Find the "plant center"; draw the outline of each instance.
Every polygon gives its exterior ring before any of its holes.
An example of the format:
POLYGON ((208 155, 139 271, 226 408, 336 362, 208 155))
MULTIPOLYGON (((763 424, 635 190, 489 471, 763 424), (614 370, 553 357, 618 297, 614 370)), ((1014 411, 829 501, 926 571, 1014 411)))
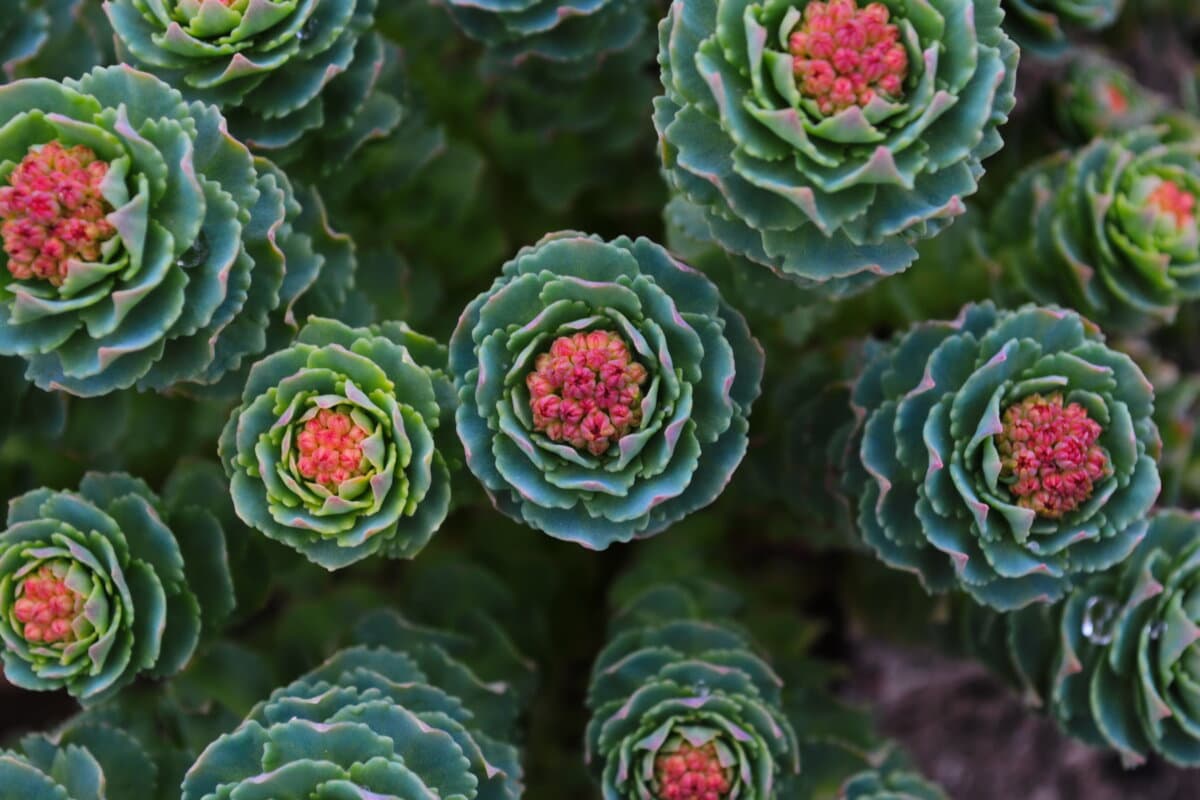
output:
POLYGON ((76 639, 73 622, 82 612, 86 598, 69 588, 65 581, 70 566, 65 562, 57 561, 43 565, 19 584, 12 614, 22 626, 22 634, 29 644, 45 644, 68 643, 76 639))
POLYGON ((724 800, 730 791, 731 785, 729 770, 722 766, 716 747, 711 742, 698 748, 683 740, 678 748, 670 752, 661 752, 655 759, 655 774, 658 785, 657 800, 724 800))
POLYGON ((1114 114, 1121 115, 1125 114, 1128 110, 1129 106, 1129 101, 1124 91, 1119 87, 1109 82, 1104 88, 1107 101, 1110 109, 1114 114))
POLYGON ((1077 508, 1091 497, 1096 482, 1111 473, 1108 456, 1098 443, 1102 428, 1079 403, 1064 404, 1063 395, 1055 393, 1047 397, 1034 394, 1009 407, 1003 414, 1003 431, 995 438, 1002 465, 1001 475, 1019 506, 1033 510, 1041 517, 1058 518, 1077 508))
POLYGON ((0 188, 0 232, 8 259, 7 268, 14 278, 23 280, 38 278, 60 287, 66 279, 72 262, 95 262, 101 258, 101 245, 116 234, 116 228, 105 218, 111 209, 99 191, 110 167, 85 146, 65 147, 53 141, 30 150, 9 176, 7 185, 0 188))
POLYGON ((904 81, 908 72, 908 54, 900 38, 899 27, 889 22, 890 12, 882 3, 874 2, 860 9, 854 0, 818 0, 805 6, 801 24, 789 36, 789 50, 793 58, 793 70, 800 93, 814 101, 822 114, 832 114, 853 106, 867 106, 877 95, 892 101, 902 98, 904 81))
POLYGON ((602 455, 617 441, 641 423, 642 387, 648 377, 646 369, 632 358, 627 343, 616 334, 604 330, 558 337, 548 351, 537 357, 534 370, 526 378, 535 429, 555 442, 564 441, 579 450, 586 450, 594 455, 602 455))
POLYGON ((334 489, 345 481, 363 474, 367 464, 362 447, 363 440, 369 435, 368 431, 354 421, 348 413, 321 408, 317 414, 305 421, 296 439, 299 456, 297 460, 297 469, 306 480, 334 489))
POLYGON ((1147 204, 1160 214, 1172 217, 1177 228, 1181 230, 1196 224, 1195 213, 1196 199, 1194 195, 1182 189, 1175 183, 1165 179, 1147 198, 1147 204))

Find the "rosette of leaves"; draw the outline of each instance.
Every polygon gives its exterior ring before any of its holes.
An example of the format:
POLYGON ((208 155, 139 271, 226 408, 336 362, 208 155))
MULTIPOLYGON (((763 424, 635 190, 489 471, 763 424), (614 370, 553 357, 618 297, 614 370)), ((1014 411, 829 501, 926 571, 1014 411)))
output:
POLYGON ((1200 297, 1200 227, 1196 214, 1196 199, 1200 194, 1200 141, 1169 136, 1164 129, 1143 128, 1116 138, 1099 138, 1075 153, 1060 153, 1034 164, 1013 182, 992 215, 991 237, 996 257, 1025 293, 1039 303, 1056 303, 1072 307, 1111 330, 1138 331, 1173 319, 1180 302, 1200 297))
POLYGON ((1072 59, 1064 77, 1056 86, 1054 110, 1059 129, 1073 143, 1083 145, 1098 136, 1120 134, 1151 122, 1165 107, 1163 99, 1139 83, 1127 67, 1095 50, 1084 50, 1072 59))
POLYGON ((445 7, 454 21, 465 34, 486 45, 488 58, 498 68, 514 68, 530 60, 542 61, 561 75, 578 77, 594 71, 609 55, 628 49, 646 29, 645 8, 632 0, 486 0, 479 2, 468 0, 447 0, 445 7))
POLYGON ((126 731, 103 724, 88 723, 69 726, 57 735, 30 734, 22 738, 14 750, 0 750, 0 799, 7 800, 141 800, 148 797, 158 797, 158 777, 156 767, 139 740, 126 731))
POLYGON ((0 534, 0 638, 4 643, 5 676, 12 684, 32 691, 64 689, 84 704, 93 705, 113 696, 142 672, 154 678, 179 673, 194 653, 204 625, 210 628, 229 615, 234 603, 222 527, 208 511, 193 506, 166 509, 144 482, 122 473, 89 473, 83 478, 78 493, 37 489, 10 501, 6 531, 0 534))
POLYGON ((1200 766, 1200 716, 1194 699, 1200 678, 1200 613, 1195 606, 1200 584, 1200 520, 1194 513, 1168 509, 1138 524, 1146 533, 1145 540, 1128 560, 1114 568, 1087 578, 1058 607, 1026 609, 1014 614, 990 615, 975 608, 960 610, 956 621, 968 649, 1023 690, 1028 698, 1054 716, 1067 732, 1095 746, 1116 749, 1127 766, 1142 764, 1153 753, 1181 766, 1200 766))
POLYGON ((6 185, 0 189, 4 250, 0 257, 0 352, 19 355, 29 361, 28 377, 40 387, 89 396, 129 387, 162 389, 182 382, 211 383, 264 347, 268 313, 280 304, 287 262, 289 284, 304 285, 324 262, 309 237, 296 234, 293 223, 302 213, 282 172, 228 135, 217 109, 198 103, 186 104, 177 91, 150 75, 117 65, 60 83, 39 79, 20 80, 0 88, 0 172, 6 185))
POLYGON ((755 651, 745 635, 729 623, 696 618, 696 598, 679 586, 649 588, 617 614, 624 624, 615 628, 593 666, 587 702, 592 715, 586 730, 586 758, 608 799, 705 797, 700 791, 731 800, 762 800, 791 796, 783 790, 800 770, 797 736, 782 709, 782 681, 755 651))
POLYGON ((1109 568, 1129 555, 1145 533, 1139 524, 1158 496, 1161 482, 1155 461, 1162 445, 1153 418, 1153 390, 1132 359, 1107 347, 1099 330, 1074 312, 1031 306, 1000 312, 990 303, 967 306, 955 321, 921 323, 880 348, 859 377, 850 399, 859 422, 850 442, 845 485, 858 506, 858 527, 863 540, 890 566, 917 574, 931 593, 960 588, 985 605, 1004 610, 1060 599, 1080 576, 1109 568))
POLYGON ((674 4, 660 28, 660 61, 665 94, 655 101, 654 117, 669 184, 702 211, 711 237, 723 248, 805 286, 843 295, 908 267, 916 257, 914 243, 936 234, 965 209, 963 199, 976 191, 984 159, 1002 148, 998 128, 1013 107, 1018 50, 1001 29, 1000 0, 860 3, 855 0, 709 0, 674 4))
POLYGON ((1060 55, 1069 47, 1071 34, 1081 31, 1097 31, 1111 26, 1117 19, 1124 6, 1124 0, 1003 0, 1006 29, 1023 50, 1042 57, 1052 57, 1060 55))
POLYGON ((231 491, 237 515, 246 523, 331 571, 380 552, 390 558, 412 558, 426 545, 447 515, 450 497, 450 471, 433 435, 453 404, 452 386, 445 372, 445 348, 398 322, 354 329, 334 320, 312 317, 292 344, 253 365, 240 400, 220 438, 219 451, 231 481, 231 491))
POLYGON ((17 6, 0 21, 0 81, 29 77, 42 77, 58 79, 77 76, 99 65, 112 63, 115 59, 112 42, 112 31, 99 5, 87 0, 15 0, 17 6))
POLYGON ((235 135, 280 163, 326 173, 338 168, 365 141, 385 135, 399 124, 403 110, 395 98, 375 86, 386 61, 393 57, 380 36, 371 30, 379 0, 112 0, 103 4, 116 34, 120 57, 158 75, 194 99, 221 106, 235 135))
POLYGON ((151 763, 150 771, 130 770, 105 775, 110 792, 117 781, 130 784, 139 791, 130 800, 179 800, 182 779, 202 750, 217 737, 235 729, 252 707, 281 683, 266 656, 223 639, 201 648, 183 672, 161 685, 132 687, 102 705, 90 707, 71 717, 53 734, 58 741, 86 744, 94 752, 101 751, 96 742, 105 740, 108 732, 129 736, 139 743, 151 763), (143 781, 143 774, 156 776, 157 781, 143 781))
POLYGON ((215 740, 199 757, 183 781, 182 800, 212 800, 255 792, 264 797, 300 796, 450 798, 466 800, 516 800, 523 791, 519 752, 495 729, 490 707, 511 699, 505 686, 483 684, 463 665, 415 635, 412 647, 401 650, 359 647, 340 651, 322 665, 259 704, 236 730, 215 740))
POLYGON ((558 232, 519 252, 489 289, 468 304, 450 341, 450 366, 458 392, 457 429, 466 451, 466 462, 500 511, 552 536, 596 549, 654 534, 718 498, 746 451, 749 411, 758 393, 764 357, 740 314, 726 304, 709 281, 648 240, 620 238, 610 242, 573 232, 558 232))

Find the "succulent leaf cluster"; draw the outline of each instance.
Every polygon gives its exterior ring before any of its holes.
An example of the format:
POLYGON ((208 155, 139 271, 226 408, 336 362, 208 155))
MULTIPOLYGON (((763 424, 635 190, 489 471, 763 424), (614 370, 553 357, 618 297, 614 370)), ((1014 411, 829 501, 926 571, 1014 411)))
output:
POLYGON ((575 232, 558 232, 523 250, 503 266, 501 276, 466 308, 450 341, 450 365, 458 392, 457 427, 468 465, 500 511, 548 534, 595 549, 655 534, 716 499, 746 452, 749 409, 758 393, 764 357, 741 315, 724 302, 713 284, 648 239, 607 241, 575 232))
POLYGON ((91 723, 68 726, 65 731, 54 736, 31 734, 23 737, 14 750, 0 750, 0 798, 11 800, 131 800, 156 796, 158 777, 156 766, 140 741, 125 731, 108 725, 91 723))
POLYGON ((376 88, 380 72, 391 55, 382 38, 371 29, 379 0, 106 0, 104 6, 117 37, 119 56, 171 83, 189 98, 220 106, 234 134, 253 148, 270 154, 277 162, 328 173, 347 159, 365 141, 385 135, 399 124, 403 111, 395 97, 376 88))
POLYGON ((723 248, 804 286, 841 296, 908 267, 916 257, 914 242, 936 234, 965 209, 963 199, 976 191, 984 159, 1002 147, 998 129, 1014 105, 1017 48, 1002 31, 999 1, 934 0, 926 3, 776 0, 707 0, 674 4, 660 27, 660 62, 665 95, 655 101, 654 119, 671 188, 702 210, 711 238, 723 248))
POLYGON ((468 36, 483 43, 487 47, 489 59, 498 66, 511 68, 538 61, 563 76, 579 77, 595 71, 607 56, 628 49, 644 32, 647 22, 643 7, 631 0, 447 0, 446 7, 454 21, 468 36))
POLYGON ((241 397, 220 438, 220 455, 230 479, 234 505, 241 520, 327 569, 338 569, 379 552, 390 558, 412 558, 426 545, 446 517, 450 500, 450 476, 445 457, 434 435, 452 406, 453 395, 445 367, 445 348, 399 323, 385 323, 367 328, 353 328, 334 320, 313 317, 292 344, 253 365, 241 397))
POLYGON ((80 75, 96 66, 112 63, 115 59, 112 43, 112 32, 99 5, 85 0, 14 0, 15 7, 6 9, 5 17, 0 22, 0 82, 25 77, 44 77, 58 79, 80 75))
POLYGON ((696 618, 697 605, 682 587, 665 586, 648 589, 618 613, 619 621, 593 666, 587 702, 592 714, 586 733, 586 755, 606 798, 703 798, 705 790, 732 800, 763 800, 787 796, 786 787, 801 768, 796 733, 782 710, 782 680, 755 651, 747 637, 731 623, 696 618))
POLYGON ((256 791, 270 797, 297 796, 453 798, 471 800, 516 800, 523 792, 520 756, 496 708, 516 708, 511 689, 500 683, 485 683, 440 645, 442 633, 407 625, 391 648, 356 646, 338 652, 322 665, 259 703, 236 729, 212 742, 189 770, 183 784, 182 800, 215 800, 256 791))
POLYGON ((293 228, 302 211, 286 176, 270 162, 257 158, 227 133, 220 113, 212 106, 184 102, 177 91, 150 75, 123 65, 98 69, 77 80, 26 79, 0 87, 0 115, 8 120, 0 132, 0 215, 4 221, 4 272, 0 274, 0 353, 19 355, 29 361, 28 378, 40 387, 89 397, 124 388, 163 389, 182 383, 211 384, 265 347, 268 315, 286 299, 285 280, 298 294, 320 269, 325 257, 313 249, 314 238, 293 228))
POLYGON ((1200 192, 1200 146, 1193 137, 1177 137, 1164 128, 1141 128, 1120 137, 1096 139, 1079 151, 1058 153, 1031 166, 1011 184, 992 216, 991 236, 996 257, 1024 294, 1041 303, 1056 303, 1076 309, 1091 319, 1102 320, 1106 330, 1138 332, 1171 320, 1181 303, 1200 297, 1200 226, 1196 214, 1196 199, 1200 192))
POLYGON ((1033 704, 1040 706, 1073 735, 1093 745, 1116 750, 1128 767, 1144 763, 1153 753, 1181 766, 1200 766, 1200 729, 1196 703, 1200 658, 1200 519, 1193 513, 1166 508, 1140 524, 1146 531, 1145 540, 1128 559, 1113 569, 1086 578, 1058 605, 996 616, 973 606, 961 610, 956 620, 960 642, 1022 690, 1033 704))
POLYGON ((1070 45, 1070 35, 1081 31, 1099 31, 1114 24, 1124 7, 1126 0, 1003 0, 1006 29, 1023 50, 1041 57, 1059 57, 1070 45))
POLYGON ((4 642, 5 677, 16 686, 39 691, 64 689, 84 704, 95 704, 111 697, 142 673, 162 678, 179 672, 193 655, 205 627, 212 628, 232 612, 234 597, 222 526, 209 511, 192 505, 166 507, 143 481, 122 473, 90 473, 83 478, 78 493, 36 489, 10 501, 6 530, 0 534, 0 637, 4 642))
POLYGON ((1006 610, 1061 598, 1079 577, 1114 566, 1130 554, 1145 534, 1142 522, 1162 487, 1156 463, 1161 444, 1153 418, 1153 390, 1148 380, 1130 357, 1109 348, 1097 328, 1074 312, 1033 306, 1000 312, 990 302, 967 306, 955 321, 920 323, 881 348, 860 374, 851 398, 859 424, 851 439, 845 485, 857 504, 859 530, 864 541, 890 566, 916 573, 930 592, 962 589, 983 604, 1006 610))

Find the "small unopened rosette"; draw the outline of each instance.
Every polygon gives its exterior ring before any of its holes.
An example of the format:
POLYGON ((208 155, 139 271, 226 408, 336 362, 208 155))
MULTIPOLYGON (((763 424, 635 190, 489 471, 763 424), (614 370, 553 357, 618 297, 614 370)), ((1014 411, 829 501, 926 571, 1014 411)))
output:
POLYGON ((378 553, 391 558, 412 558, 426 545, 446 517, 451 493, 448 466, 433 436, 453 399, 442 347, 397 322, 354 329, 331 319, 311 318, 292 345, 253 365, 241 399, 220 438, 220 455, 231 478, 231 490, 237 514, 246 523, 331 571, 378 553))
POLYGON ((187 97, 218 105, 226 114, 235 135, 287 165, 305 156, 305 168, 315 167, 307 158, 318 158, 321 172, 335 168, 366 140, 385 135, 398 125, 403 111, 396 99, 376 88, 387 53, 382 38, 371 30, 379 0, 107 0, 104 5, 116 33, 120 57, 152 72, 179 88, 187 97))
POLYGON ((595 71, 607 55, 629 49, 647 27, 646 9, 634 0, 447 0, 445 5, 454 21, 468 36, 485 44, 491 57, 500 64, 516 67, 530 58, 546 62, 546 66, 565 75, 579 76, 595 71))
POLYGON ((40 387, 89 396, 129 387, 163 389, 182 382, 211 383, 264 347, 268 313, 280 304, 286 262, 295 283, 311 282, 322 262, 308 237, 298 237, 290 222, 301 214, 284 174, 228 135, 221 116, 212 106, 185 103, 177 91, 148 74, 119 65, 60 83, 39 79, 22 80, 0 88, 0 218, 4 249, 0 254, 0 353, 20 355, 29 362, 28 377, 40 387))
POLYGON ((1096 51, 1084 49, 1073 58, 1064 77, 1056 86, 1054 109, 1059 129, 1072 142, 1082 145, 1101 135, 1117 135, 1149 123, 1166 108, 1163 99, 1139 83, 1126 66, 1096 51))
POLYGON ((1067 732, 1095 746, 1115 749, 1128 767, 1143 764, 1154 754, 1185 767, 1200 767, 1200 567, 1200 519, 1193 513, 1168 508, 1137 524, 1146 537, 1133 555, 1120 565, 1082 580, 1063 603, 1053 607, 1036 607, 998 616, 974 607, 959 610, 956 624, 968 649, 1055 718, 1067 732))
MULTIPOLYGON (((625 618, 644 621, 617 633, 596 659, 587 698, 592 714, 586 733, 586 759, 601 783, 603 797, 618 800, 716 797, 722 800, 767 800, 792 796, 782 789, 800 768, 796 734, 782 711, 782 681, 753 650, 746 638, 729 626, 697 619, 680 619, 670 612, 655 618, 654 608, 626 609, 625 618)), ((661 590, 650 590, 633 605, 657 605, 662 613, 661 590)))
POLYGON ((992 235, 998 259, 1034 301, 1071 306, 1110 330, 1138 331, 1173 319, 1180 302, 1200 298, 1200 226, 1195 205, 1200 194, 1200 139, 1171 137, 1162 129, 1143 128, 1118 138, 1100 138, 1075 153, 1060 153, 1032 166, 1014 182, 992 216, 992 235))
POLYGON ((908 267, 916 257, 913 243, 936 234, 965 209, 963 199, 976 191, 984 159, 1002 148, 998 128, 1013 107, 1018 49, 1001 30, 1000 0, 937 0, 872 2, 808 0, 677 0, 660 26, 660 59, 665 95, 656 100, 654 118, 669 183, 702 211, 712 237, 721 247, 801 284, 841 295, 908 267))
POLYGON ((1003 5, 1006 13, 1005 27, 1023 50, 1045 57, 1060 56, 1069 46, 1069 36, 1076 32, 1101 30, 1114 24, 1124 6, 1124 0, 1004 0, 1003 5))
POLYGON ((501 276, 465 309, 450 343, 450 365, 458 391, 457 429, 470 467, 501 512, 554 536, 595 549, 655 534, 718 498, 746 452, 749 410, 759 391, 764 356, 741 315, 723 301, 713 283, 650 241, 619 238, 610 243, 575 232, 558 232, 523 250, 503 267, 501 276))
POLYGON ((6 531, 0 534, 0 628, 6 677, 13 685, 30 690, 65 690, 84 704, 95 704, 112 696, 142 673, 155 677, 171 676, 183 668, 194 653, 203 625, 212 626, 232 610, 233 594, 222 527, 209 512, 194 507, 165 509, 144 482, 121 473, 88 473, 76 493, 37 489, 10 502, 6 531))
POLYGON ((864 369, 851 396, 860 426, 851 440, 846 484, 857 503, 860 535, 888 565, 916 573, 930 592, 963 589, 981 603, 1003 610, 1059 599, 1085 574, 1107 569, 1128 556, 1143 536, 1142 520, 1160 493, 1156 461, 1161 445, 1153 419, 1153 389, 1131 359, 1107 347, 1098 329, 1071 311, 1029 306, 1016 311, 999 311, 987 303, 968 306, 955 321, 921 323, 882 348, 864 369))
POLYGON ((523 791, 519 751, 488 726, 486 707, 509 692, 501 685, 480 683, 465 665, 417 640, 410 650, 357 647, 341 651, 322 665, 258 705, 236 730, 217 739, 201 754, 184 779, 181 800, 219 800, 242 797, 402 798, 476 800, 517 800, 523 791))

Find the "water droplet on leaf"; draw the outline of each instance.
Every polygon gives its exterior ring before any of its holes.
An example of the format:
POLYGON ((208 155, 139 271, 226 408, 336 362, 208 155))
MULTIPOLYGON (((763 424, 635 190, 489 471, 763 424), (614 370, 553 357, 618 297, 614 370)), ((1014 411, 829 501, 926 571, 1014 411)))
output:
POLYGON ((205 234, 201 231, 190 248, 183 253, 177 260, 177 265, 185 269, 189 269, 197 267, 204 263, 207 259, 209 254, 209 248, 205 234))
POLYGON ((1103 645, 1111 644, 1114 637, 1113 626, 1116 620, 1120 607, 1118 603, 1111 598, 1097 595, 1089 598, 1085 606, 1082 624, 1082 632, 1085 637, 1094 644, 1103 645))

